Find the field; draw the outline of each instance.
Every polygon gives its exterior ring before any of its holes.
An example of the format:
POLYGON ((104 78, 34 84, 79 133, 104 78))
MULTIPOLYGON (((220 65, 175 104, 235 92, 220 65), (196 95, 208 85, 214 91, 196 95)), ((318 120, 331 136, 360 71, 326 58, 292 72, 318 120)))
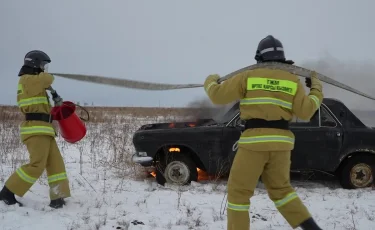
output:
MULTIPOLYGON (((86 123, 88 132, 84 140, 76 144, 68 144, 58 135, 57 141, 65 161, 72 191, 72 197, 66 200, 68 205, 62 210, 53 210, 49 207, 48 186, 45 173, 24 197, 18 198, 26 207, 10 206, 0 203, 0 229, 6 230, 15 229, 52 229, 56 230, 101 229, 157 230, 162 229, 184 230, 188 229, 207 230, 226 229, 226 180, 202 180, 187 186, 158 186, 152 177, 146 177, 142 169, 133 164, 130 159, 133 149, 131 141, 132 135, 139 126, 147 123, 179 120, 196 113, 193 109, 163 108, 110 108, 86 107, 90 114, 90 121, 86 123)), ((311 182, 296 180, 292 184, 319 224, 324 229, 368 230, 375 229, 375 193, 371 189, 349 190, 341 189, 335 182, 311 182)), ((20 143, 18 127, 21 117, 16 107, 2 106, 0 110, 0 124, 1 128, 0 141, 0 182, 1 187, 12 172, 22 164, 28 161, 28 154, 24 146, 20 143)), ((260 183, 251 202, 251 229, 276 230, 291 229, 269 199, 263 185, 260 183)), ((85 114, 80 110, 78 114, 85 118, 85 114)))

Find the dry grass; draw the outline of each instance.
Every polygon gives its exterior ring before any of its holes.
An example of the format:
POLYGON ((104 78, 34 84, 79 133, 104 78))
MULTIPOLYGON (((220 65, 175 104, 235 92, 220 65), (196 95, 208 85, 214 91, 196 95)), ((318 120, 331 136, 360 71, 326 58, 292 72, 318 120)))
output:
MULTIPOLYGON (((141 125, 154 122, 171 122, 179 120, 183 117, 196 115, 197 111, 202 112, 202 108, 163 108, 141 107, 107 107, 83 106, 89 112, 90 118, 86 123, 87 133, 84 140, 72 145, 60 139, 58 143, 61 152, 72 147, 77 149, 80 155, 80 175, 84 174, 84 164, 88 163, 92 168, 103 167, 114 170, 120 178, 132 177, 135 179, 143 179, 146 174, 141 167, 131 162, 131 157, 133 152, 132 139, 133 134, 141 125)), ((25 146, 20 142, 19 125, 23 119, 23 115, 16 106, 0 106, 0 142, 1 146, 0 151, 0 181, 4 182, 5 179, 21 165, 28 162, 28 153, 25 146)), ((76 113, 81 117, 86 119, 87 116, 81 108, 77 107, 76 113)), ((57 132, 59 132, 57 122, 54 122, 57 132)))
MULTIPOLYGON (((126 107, 122 108, 106 107, 85 107, 90 113, 92 120, 86 124, 88 132, 84 140, 72 145, 60 139, 57 144, 64 155, 66 149, 76 148, 80 156, 79 162, 73 162, 71 158, 63 158, 68 163, 79 163, 79 173, 72 184, 72 191, 77 186, 103 194, 115 193, 129 189, 126 185, 128 178, 137 179, 144 178, 145 174, 142 168, 131 162, 132 145, 131 140, 134 132, 142 125, 153 121, 158 122, 168 122, 187 115, 192 115, 198 109, 180 108, 146 108, 126 107), (111 184, 116 188, 111 190, 110 182, 111 178, 110 172, 115 172, 116 177, 124 179, 116 180, 120 183, 111 184), (93 173, 92 169, 98 169, 98 167, 110 170, 97 170, 93 173)), ((22 164, 28 162, 28 153, 20 141, 18 129, 22 116, 17 107, 7 106, 0 106, 0 181, 4 182, 13 171, 22 164)), ((201 208, 190 204, 183 193, 190 189, 179 186, 175 189, 177 193, 176 210, 185 214, 163 226, 156 220, 150 224, 155 227, 163 227, 167 229, 173 229, 178 225, 186 226, 190 229, 207 229, 208 224, 203 217, 201 208)), ((106 211, 93 217, 93 212, 86 211, 80 218, 69 223, 66 229, 76 229, 89 223, 92 229, 99 229, 108 225, 107 221, 111 220, 106 211)), ((355 202, 347 204, 347 217, 351 223, 345 223, 347 229, 358 229, 359 222, 356 218, 360 212, 370 221, 374 221, 374 212, 370 209, 361 210, 357 204, 355 202)), ((207 177, 214 184, 210 187, 202 186, 195 187, 195 192, 209 193, 218 191, 223 194, 226 190, 226 185, 218 183, 218 179, 227 165, 219 165, 219 169, 213 178, 207 177)), ((338 190, 330 190, 325 194, 321 194, 321 198, 324 202, 330 197, 349 196, 341 198, 360 198, 364 195, 359 191, 354 191, 348 194, 342 193, 338 190)), ((146 191, 144 196, 134 201, 136 207, 150 209, 149 197, 155 188, 150 182, 150 188, 146 191)), ((224 196, 219 210, 212 208, 212 222, 222 221, 226 218, 224 196)), ((117 207, 123 202, 113 201, 111 194, 106 198, 97 199, 93 208, 98 210, 102 207, 106 207, 107 202, 116 202, 117 207)), ((128 229, 131 223, 124 218, 128 214, 124 212, 121 216, 116 216, 117 229, 128 229)), ((303 192, 298 191, 302 200, 306 202, 311 202, 313 191, 303 192)), ((273 209, 269 211, 261 210, 274 213, 263 217, 269 219, 270 215, 275 216, 278 211, 273 209)), ((266 190, 255 190, 255 195, 266 194, 266 190)), ((257 214, 253 214, 252 220, 264 218, 257 214)), ((46 183, 45 174, 37 183, 46 183)), ((328 207, 330 214, 335 212, 334 207, 328 207)), ((82 202, 82 206, 87 205, 82 202)))
MULTIPOLYGON (((90 113, 90 121, 86 123, 87 133, 85 139, 75 144, 70 144, 59 138, 57 138, 58 145, 64 157, 65 163, 78 163, 79 167, 79 173, 72 184, 72 190, 76 186, 87 188, 99 194, 106 194, 111 192, 119 192, 127 190, 126 184, 129 178, 137 180, 141 180, 145 179, 147 175, 143 168, 135 164, 130 160, 133 152, 132 139, 133 133, 143 124, 154 122, 169 122, 179 120, 183 117, 196 115, 197 111, 202 112, 202 108, 168 108, 126 107, 122 108, 118 107, 85 107, 83 107, 90 113), (64 156, 65 153, 73 148, 79 155, 79 160, 72 159, 64 156), (110 183, 112 174, 105 172, 111 172, 120 180, 112 191, 110 183), (92 174, 92 169, 98 169, 98 167, 105 170, 97 170, 95 175, 92 174), (102 185, 100 187, 91 180, 95 180, 102 185)), ((20 142, 19 125, 23 119, 22 115, 16 106, 0 106, 0 181, 4 183, 7 178, 21 165, 29 161, 28 153, 25 146, 20 142)), ((91 222, 92 229, 100 229, 108 223, 106 214, 95 219, 90 219, 88 212, 87 215, 82 216, 82 221, 73 221, 67 227, 67 229, 75 229, 82 225, 86 225, 91 222)), ((192 229, 204 225, 198 212, 182 203, 181 208, 186 208, 187 221, 186 224, 192 229)), ((148 196, 136 201, 136 206, 147 205, 148 196)), ((118 221, 118 226, 122 229, 128 229, 131 223, 118 221)), ((37 183, 46 185, 46 176, 45 171, 37 183)), ((107 201, 103 200, 99 200, 95 208, 99 209, 107 201)), ((82 117, 86 118, 84 111, 78 107, 77 114, 82 117)), ((173 226, 172 221, 167 227, 170 230, 173 226)), ((55 121, 55 127, 59 128, 55 121)))
MULTIPOLYGON (((102 181, 102 189, 96 190, 89 180, 89 172, 93 169, 102 168, 101 172, 109 172, 113 173, 115 177, 120 178, 120 182, 116 185, 115 192, 125 191, 128 179, 137 180, 143 180, 150 176, 149 172, 143 167, 132 162, 131 159, 134 149, 132 142, 132 138, 134 133, 140 126, 148 123, 161 122, 174 122, 189 117, 192 119, 199 117, 211 108, 160 108, 138 107, 105 107, 83 106, 89 112, 90 120, 85 123, 87 129, 87 133, 84 139, 74 144, 68 143, 61 138, 56 138, 60 150, 66 163, 78 163, 79 167, 79 186, 89 186, 88 188, 96 192, 107 193, 108 188, 107 181, 110 177, 107 174, 101 175, 98 170, 95 179, 102 181), (70 159, 64 154, 72 150, 79 154, 79 159, 70 159)), ((28 152, 25 146, 20 142, 19 125, 23 119, 22 114, 16 106, 0 106, 0 126, 1 130, 0 137, 0 181, 3 182, 21 165, 29 162, 28 152)), ((220 188, 221 182, 217 180, 222 176, 220 170, 214 175, 209 175, 200 169, 198 181, 202 180, 209 181, 216 185, 213 190, 220 188)), ((37 182, 46 186, 46 173, 45 171, 37 182)), ((86 119, 86 114, 81 108, 77 108, 77 114, 86 119)), ((58 123, 54 120, 54 125, 59 135, 58 123)), ((223 169, 224 165, 218 168, 223 169)))
MULTIPOLYGON (((163 117, 169 120, 173 120, 177 117, 186 116, 192 116, 196 114, 201 113, 204 108, 173 108, 151 107, 107 107, 87 106, 83 107, 88 111, 90 116, 89 123, 104 123, 113 122, 120 123, 124 121, 129 117, 139 117, 148 118, 163 117)), ((17 106, 0 105, 0 122, 6 121, 9 122, 13 121, 17 122, 22 121, 23 117, 19 110, 17 106)), ((86 119, 87 117, 86 113, 79 107, 77 107, 77 114, 82 118, 86 119)))

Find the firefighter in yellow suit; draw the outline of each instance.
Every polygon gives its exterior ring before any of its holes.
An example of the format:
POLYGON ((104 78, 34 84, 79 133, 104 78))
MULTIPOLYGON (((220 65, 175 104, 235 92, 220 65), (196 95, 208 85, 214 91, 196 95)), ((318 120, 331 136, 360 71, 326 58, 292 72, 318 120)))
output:
MULTIPOLYGON (((228 181, 228 219, 227 230, 250 230, 249 210, 250 206, 250 199, 253 195, 258 181, 261 176, 270 197, 276 207, 292 228, 302 227, 302 229, 321 230, 290 184, 291 151, 294 147, 294 135, 289 129, 288 123, 294 115, 305 120, 309 120, 320 106, 323 99, 322 85, 313 73, 312 78, 307 78, 306 85, 311 88, 310 93, 306 96, 304 87, 297 76, 288 72, 276 69, 259 68, 241 73, 225 81, 221 84, 217 83, 219 76, 215 74, 207 77, 204 84, 205 91, 214 104, 226 104, 240 99, 240 118, 246 122, 245 129, 238 142, 238 149, 233 162, 228 181)), ((270 61, 281 62, 294 65, 294 61, 285 60, 282 42, 270 35, 260 41, 255 58, 258 63, 270 61)))
MULTIPOLYGON (((25 115, 25 120, 21 124, 20 130, 21 140, 26 146, 30 157, 30 162, 16 169, 16 170, 6 182, 0 194, 0 199, 9 205, 19 204, 21 206, 24 205, 15 199, 15 195, 22 197, 26 193, 42 174, 46 168, 50 190, 50 207, 55 208, 61 208, 65 203, 64 198, 70 197, 70 190, 64 162, 55 139, 56 134, 52 124, 52 119, 50 115, 51 107, 48 95, 46 89, 51 86, 54 80, 54 76, 47 72, 48 65, 51 61, 48 55, 41 51, 35 50, 27 53, 24 59, 24 64, 20 70, 17 94, 17 102, 21 112, 25 115)), ((58 96, 53 98, 55 103, 61 103, 62 99, 58 96)))

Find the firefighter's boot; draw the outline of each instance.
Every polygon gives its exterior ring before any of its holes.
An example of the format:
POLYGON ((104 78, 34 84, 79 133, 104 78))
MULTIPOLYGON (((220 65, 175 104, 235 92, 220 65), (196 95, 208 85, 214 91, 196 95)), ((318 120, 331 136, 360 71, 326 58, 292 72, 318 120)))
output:
POLYGON ((304 230, 322 230, 316 223, 313 218, 310 218, 308 219, 302 223, 299 227, 300 227, 304 230))
POLYGON ((4 186, 0 193, 0 200, 2 200, 5 204, 10 205, 19 204, 19 206, 23 206, 24 205, 15 199, 15 194, 9 190, 6 186, 4 186))
POLYGON ((66 204, 63 198, 57 198, 59 199, 51 200, 51 201, 49 205, 52 208, 59 209, 57 208, 62 208, 64 204, 65 205, 66 204))

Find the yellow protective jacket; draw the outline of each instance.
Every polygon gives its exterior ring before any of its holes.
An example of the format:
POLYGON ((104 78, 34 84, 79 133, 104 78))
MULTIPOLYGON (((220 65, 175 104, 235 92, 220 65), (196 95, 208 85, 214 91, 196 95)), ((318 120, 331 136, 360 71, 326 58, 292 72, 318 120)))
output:
MULTIPOLYGON (((204 87, 208 96, 214 104, 226 104, 240 99, 240 119, 245 120, 255 118, 267 120, 278 120, 282 119, 290 121, 294 115, 303 120, 310 120, 323 101, 322 85, 317 78, 312 79, 312 86, 308 97, 305 93, 304 87, 300 81, 298 76, 282 70, 268 69, 262 68, 243 72, 225 81, 221 84, 217 84, 218 75, 209 75, 204 83, 204 87)), ((252 151, 291 151, 294 147, 294 135, 290 130, 286 130, 270 128, 256 128, 245 130, 241 135, 238 145, 252 151)))
MULTIPOLYGON (((29 113, 41 113, 50 114, 51 110, 51 107, 48 94, 47 95, 46 89, 53 83, 54 79, 53 75, 43 72, 38 75, 23 75, 19 78, 17 96, 17 102, 21 112, 24 114, 29 113)), ((46 135, 55 136, 55 131, 51 123, 46 122, 42 121, 23 121, 20 126, 21 141, 23 141, 31 136, 40 135, 46 135)))

